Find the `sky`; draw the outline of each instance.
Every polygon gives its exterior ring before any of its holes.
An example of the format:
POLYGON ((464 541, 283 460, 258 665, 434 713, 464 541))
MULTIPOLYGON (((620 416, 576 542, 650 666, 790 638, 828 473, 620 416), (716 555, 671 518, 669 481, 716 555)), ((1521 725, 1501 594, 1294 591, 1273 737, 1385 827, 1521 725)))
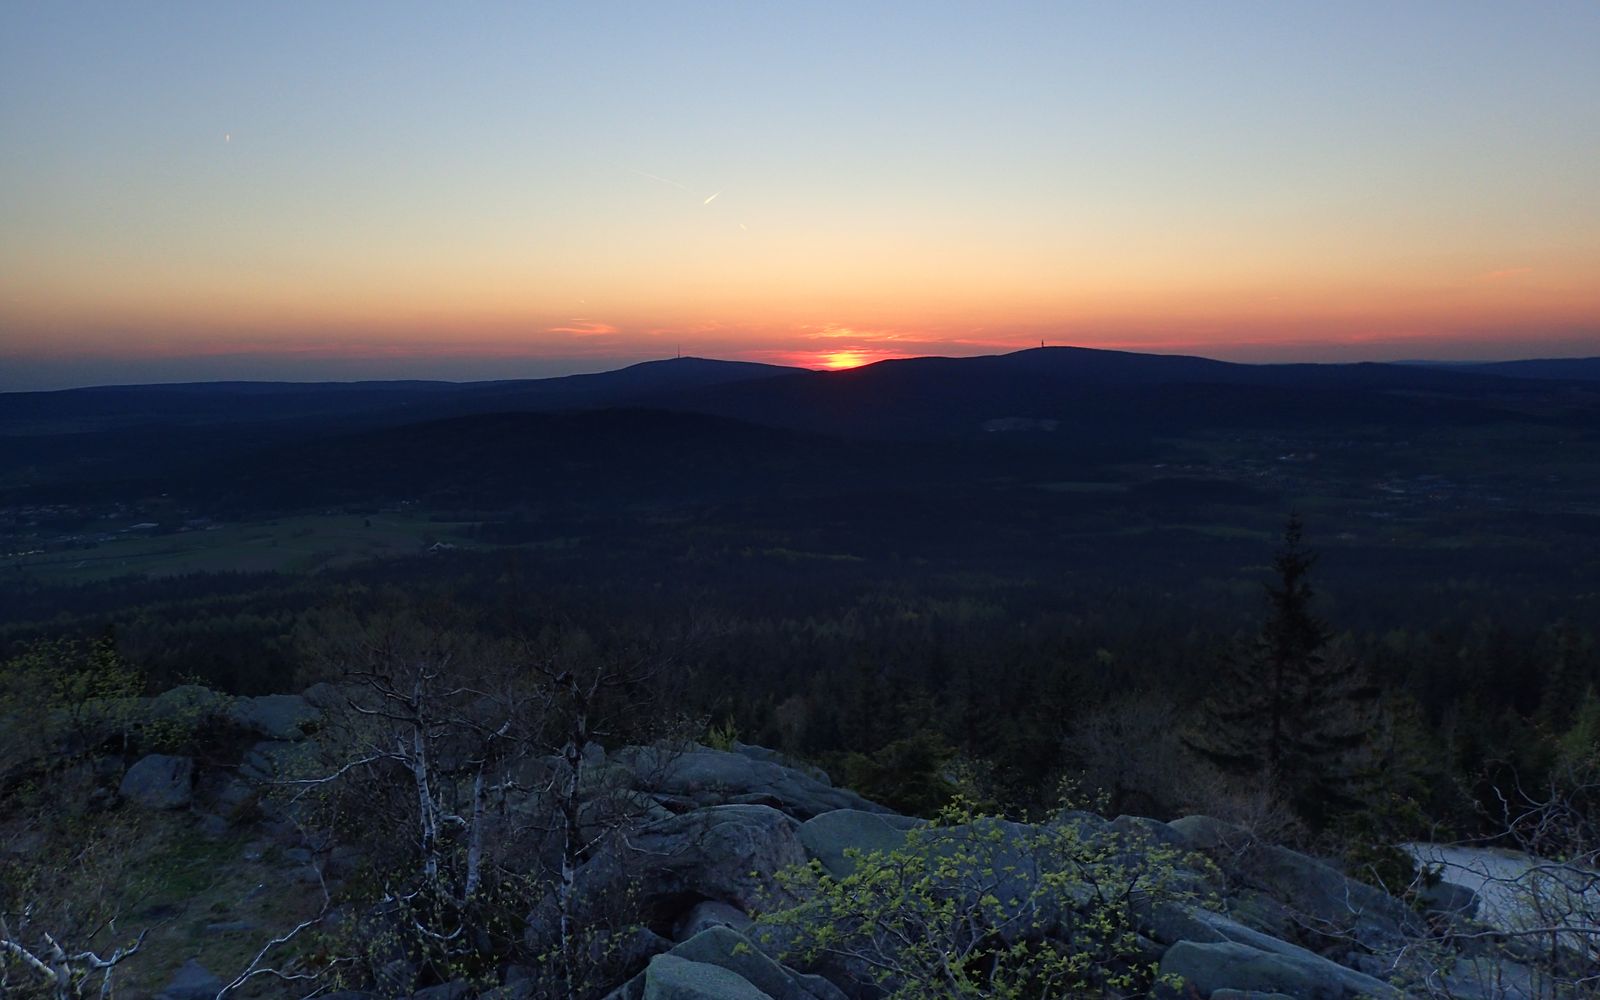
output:
POLYGON ((836 368, 897 355, 994 353, 1047 343, 1195 354, 1249 361, 1600 355, 1600 2, 902 3, 99 3, 17 0, 0 5, 0 391, 101 383, 223 378, 499 378, 597 370, 678 353, 836 368))

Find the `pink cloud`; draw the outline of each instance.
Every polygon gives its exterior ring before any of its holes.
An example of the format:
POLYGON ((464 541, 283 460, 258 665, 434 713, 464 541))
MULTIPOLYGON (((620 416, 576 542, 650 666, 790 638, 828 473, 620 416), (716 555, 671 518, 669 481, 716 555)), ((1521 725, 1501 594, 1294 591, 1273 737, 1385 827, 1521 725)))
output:
POLYGON ((583 337, 616 335, 621 332, 620 328, 610 324, 593 321, 581 318, 575 318, 569 321, 570 325, 549 327, 543 332, 583 337))

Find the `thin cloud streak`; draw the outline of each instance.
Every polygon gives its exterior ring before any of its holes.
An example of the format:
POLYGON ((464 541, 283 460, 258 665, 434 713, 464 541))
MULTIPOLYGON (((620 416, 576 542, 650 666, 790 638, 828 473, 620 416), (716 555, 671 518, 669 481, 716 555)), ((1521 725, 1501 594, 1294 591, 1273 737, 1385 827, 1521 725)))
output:
POLYGON ((621 328, 611 324, 592 321, 580 318, 569 321, 570 325, 546 327, 544 332, 554 334, 581 337, 591 337, 610 336, 622 333, 621 328))
POLYGON ((632 168, 626 168, 630 172, 640 177, 666 185, 677 189, 686 193, 693 193, 688 187, 673 180, 643 171, 632 168))

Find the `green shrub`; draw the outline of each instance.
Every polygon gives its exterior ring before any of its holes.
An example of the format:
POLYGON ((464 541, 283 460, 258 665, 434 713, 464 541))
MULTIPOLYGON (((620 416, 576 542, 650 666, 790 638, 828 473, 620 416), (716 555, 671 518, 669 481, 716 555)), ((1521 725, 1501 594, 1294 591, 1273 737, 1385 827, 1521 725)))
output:
POLYGON ((1148 996, 1159 980, 1156 957, 1142 948, 1138 928, 1155 905, 1200 901, 1206 883, 1205 862, 1141 836, 1107 829, 1100 820, 1064 811, 1033 827, 977 814, 959 800, 926 826, 909 831, 902 846, 895 850, 845 853, 854 870, 840 877, 815 863, 782 873, 781 884, 800 902, 764 916, 759 931, 793 962, 808 964, 829 961, 875 984, 894 1000, 978 997, 1005 1000, 1067 996, 1148 996))
POLYGON ((705 744, 714 749, 724 751, 732 751, 735 742, 739 740, 740 732, 732 717, 728 716, 721 724, 711 724, 708 728, 705 738, 705 744))

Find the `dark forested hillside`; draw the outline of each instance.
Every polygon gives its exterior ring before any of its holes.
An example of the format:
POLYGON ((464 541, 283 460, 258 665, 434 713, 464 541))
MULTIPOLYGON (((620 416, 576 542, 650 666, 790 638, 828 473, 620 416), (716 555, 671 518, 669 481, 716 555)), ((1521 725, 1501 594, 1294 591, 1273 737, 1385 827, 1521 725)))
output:
MULTIPOLYGON (((297 845, 269 793, 231 791, 234 771, 254 782, 302 731, 279 720, 313 693, 368 685, 426 714, 361 664, 459 663, 415 678, 424 688, 468 670, 478 700, 427 731, 484 743, 482 766, 511 767, 489 730, 449 727, 533 691, 543 700, 516 752, 601 754, 632 740, 680 748, 697 742, 825 766, 842 786, 830 804, 875 802, 911 815, 1044 817, 1063 802, 1166 819, 1197 811, 1333 859, 1376 886, 1426 882, 1397 845, 1414 838, 1507 837, 1505 788, 1542 789, 1578 824, 1543 848, 1554 852, 1599 816, 1589 801, 1600 713, 1600 396, 1585 382, 1410 366, 1241 366, 1190 358, 1049 349, 983 359, 917 359, 828 374, 682 359, 600 375, 522 383, 172 386, 0 396, 0 717, 43 724, 67 748, 58 762, 1 739, 0 796, 64 836, 76 813, 36 812, 38 787, 82 787, 83 810, 141 799, 142 787, 95 791, 100 760, 159 771, 204 801, 223 845, 266 823, 297 845)), ((495 882, 514 914, 487 898, 413 916, 476 925, 481 944, 455 951, 410 938, 422 979, 501 974, 491 958, 525 949, 495 928, 550 928, 514 880, 495 882)), ((408 847, 357 836, 331 819, 330 836, 365 859, 335 881, 344 900, 366 899, 363 878, 403 876, 408 847)), ((393 799, 415 761, 325 804, 420 823, 429 798, 393 799)), ((169 868, 182 835, 117 828, 96 848, 169 868)), ((576 792, 539 803, 575 844, 593 821, 576 792)), ((670 887, 634 920, 663 931, 699 898, 670 887)), ((422 841, 469 865, 484 852, 429 833, 422 841)), ((185 931, 157 931, 162 948, 190 947, 185 931)), ((33 828, 19 820, 0 832, 24 840, 33 828)), ((200 887, 175 913, 215 896, 200 887)))

